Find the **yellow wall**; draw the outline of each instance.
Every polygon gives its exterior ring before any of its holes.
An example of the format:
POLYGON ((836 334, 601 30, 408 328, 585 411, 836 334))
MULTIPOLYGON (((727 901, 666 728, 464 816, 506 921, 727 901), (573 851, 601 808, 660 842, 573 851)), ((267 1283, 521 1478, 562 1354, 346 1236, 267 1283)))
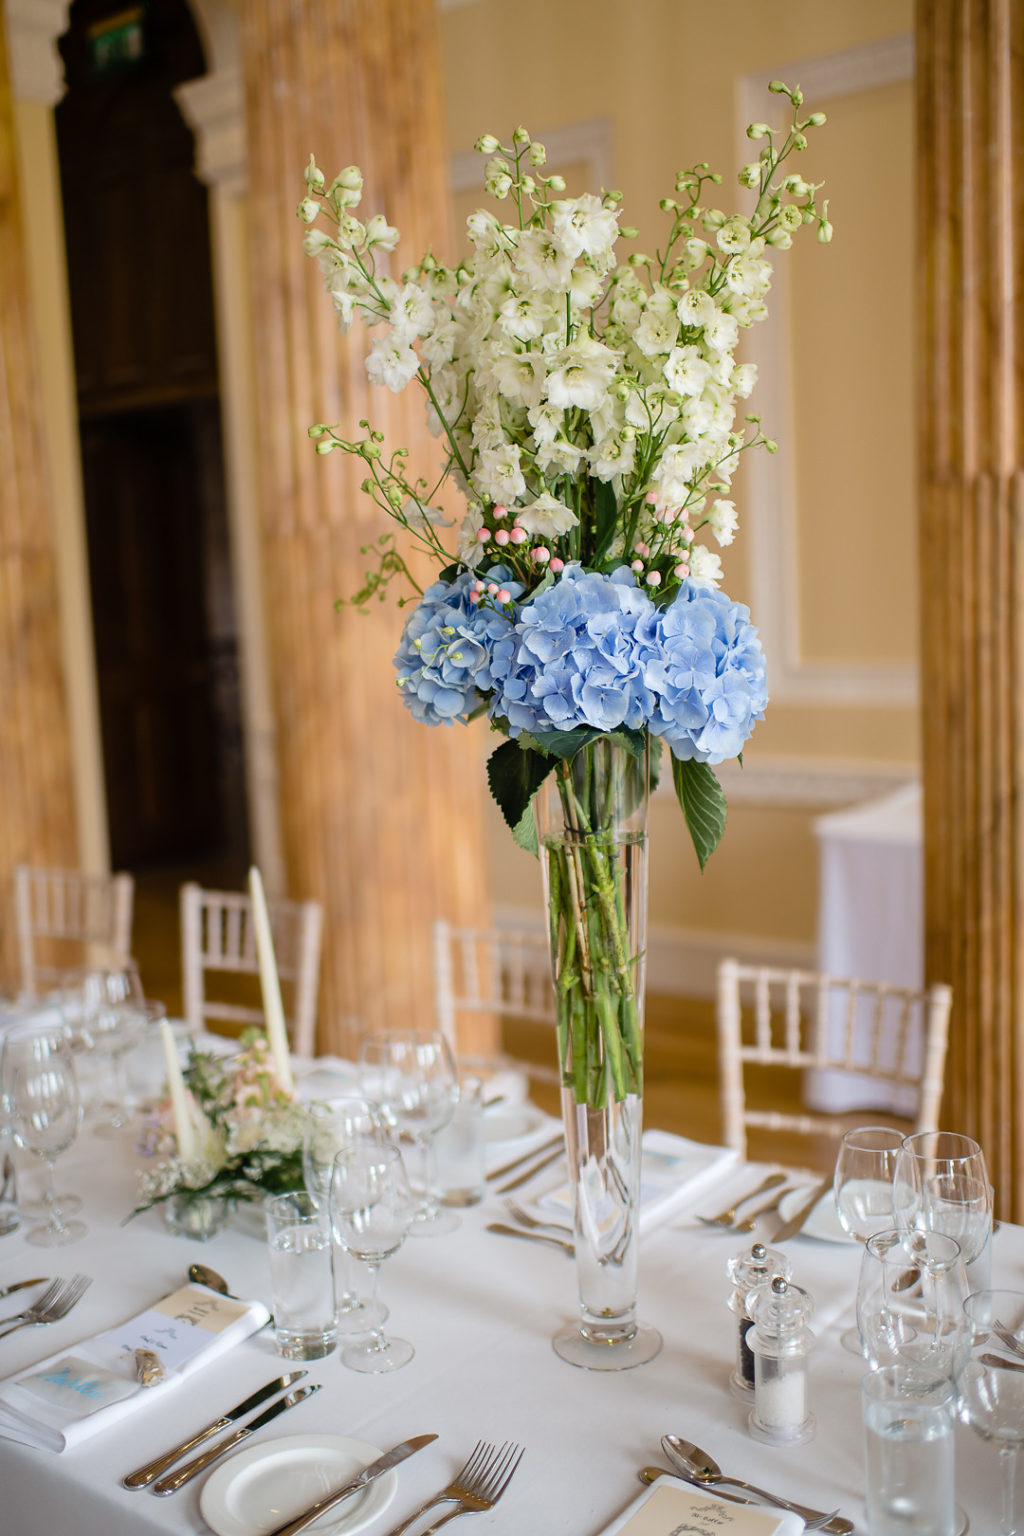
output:
MULTIPOLYGON (((830 117, 799 164, 802 175, 827 182, 836 239, 822 248, 809 232, 776 261, 787 270, 787 398, 782 420, 766 420, 766 431, 790 435, 795 546, 788 571, 802 663, 869 670, 850 698, 777 698, 744 755, 751 784, 742 800, 732 800, 727 835, 702 877, 671 791, 659 793, 652 808, 651 928, 678 960, 736 944, 763 954, 809 960, 813 954, 817 908, 817 849, 812 825, 822 803, 757 804, 756 768, 783 762, 796 778, 802 768, 877 771, 888 765, 893 779, 917 772, 919 723, 915 705, 875 702, 870 668, 915 666, 917 633, 911 377, 912 167, 912 82, 907 80, 807 101, 830 117)), ((764 73, 802 83, 787 67, 911 32, 911 0, 790 0, 782 7, 746 0, 710 6, 703 0, 522 0, 513 14, 496 0, 469 0, 442 13, 451 151, 463 154, 484 130, 506 141, 519 122, 537 138, 599 117, 608 119, 612 184, 624 192, 624 221, 640 227, 639 249, 653 249, 665 223, 656 203, 672 193, 676 171, 703 159, 722 172, 721 207, 742 208, 737 97, 742 77, 764 73)), ((524 919, 540 916, 537 864, 513 846, 496 810, 490 824, 490 857, 497 910, 524 919)), ((757 516, 750 473, 735 484, 741 524, 737 543, 725 553, 726 589, 746 602, 757 594, 748 519, 757 516)), ((455 197, 458 217, 483 201, 482 192, 455 197)), ((758 115, 767 116, 774 99, 766 94, 758 115)), ((481 756, 491 744, 481 732, 481 756)))

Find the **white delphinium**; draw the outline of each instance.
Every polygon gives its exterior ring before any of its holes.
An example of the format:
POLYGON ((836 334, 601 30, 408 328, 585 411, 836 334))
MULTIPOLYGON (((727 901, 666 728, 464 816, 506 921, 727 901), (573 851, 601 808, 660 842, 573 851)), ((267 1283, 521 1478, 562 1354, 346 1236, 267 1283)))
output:
POLYGON ((585 331, 553 358, 554 366, 548 374, 545 389, 546 396, 551 404, 561 408, 579 407, 585 410, 596 410, 604 399, 616 371, 618 357, 613 351, 589 336, 585 331))
POLYGON ((529 533, 546 538, 560 537, 578 524, 578 517, 571 509, 548 493, 544 493, 529 504, 517 510, 516 522, 529 533))
POLYGON ((574 199, 554 202, 552 206, 552 223, 553 233, 570 259, 575 260, 583 254, 594 256, 605 256, 611 251, 618 237, 618 219, 615 211, 604 206, 600 199, 590 193, 574 199))
POLYGON ((720 546, 727 546, 733 542, 738 523, 738 519, 734 503, 730 500, 718 498, 713 502, 711 511, 707 518, 707 523, 713 535, 720 546))
POLYGON ((696 582, 717 588, 720 584, 723 575, 720 556, 699 544, 694 544, 691 549, 689 560, 691 578, 696 582))

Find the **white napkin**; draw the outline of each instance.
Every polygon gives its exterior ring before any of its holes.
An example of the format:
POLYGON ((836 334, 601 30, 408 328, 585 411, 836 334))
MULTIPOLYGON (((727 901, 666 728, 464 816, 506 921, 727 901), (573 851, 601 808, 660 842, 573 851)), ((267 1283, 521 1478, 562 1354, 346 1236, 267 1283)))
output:
MULTIPOLYGON (((644 1233, 659 1224, 680 1205, 701 1193, 737 1161, 738 1154, 731 1148, 702 1144, 664 1131, 652 1129, 642 1134, 641 1185, 638 1206, 638 1227, 644 1233)), ((536 1207, 571 1219, 571 1199, 568 1185, 562 1184, 536 1199, 536 1207)))
POLYGON ((805 1523, 796 1514, 732 1503, 675 1478, 663 1476, 643 1492, 618 1519, 605 1529, 601 1536, 674 1536, 683 1531, 700 1536, 774 1536, 801 1536, 805 1523))
POLYGON ((60 1451, 73 1447, 99 1430, 106 1429, 150 1401, 160 1400, 167 1391, 264 1326, 270 1317, 263 1303, 238 1301, 197 1285, 185 1286, 119 1326, 55 1354, 0 1387, 0 1436, 39 1448, 60 1451), (166 1379, 145 1390, 137 1380, 134 1352, 138 1347, 154 1351, 163 1367, 166 1379))

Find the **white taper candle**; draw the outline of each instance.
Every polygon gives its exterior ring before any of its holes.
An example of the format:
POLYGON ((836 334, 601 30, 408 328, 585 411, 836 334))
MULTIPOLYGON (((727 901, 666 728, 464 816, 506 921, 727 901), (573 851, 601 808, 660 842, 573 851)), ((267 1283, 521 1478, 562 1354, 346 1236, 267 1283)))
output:
POLYGON ((274 952, 268 912, 262 880, 258 868, 251 867, 249 878, 255 937, 261 983, 267 1038, 278 1081, 282 1089, 290 1095, 293 1091, 293 1080, 290 1067, 289 1048, 279 979, 274 952))
POLYGON ((168 1022, 165 1018, 160 1025, 166 1067, 167 1079, 173 1115, 179 1157, 185 1161, 193 1161, 196 1155, 196 1138, 188 1107, 185 1087, 173 1036, 168 1022))

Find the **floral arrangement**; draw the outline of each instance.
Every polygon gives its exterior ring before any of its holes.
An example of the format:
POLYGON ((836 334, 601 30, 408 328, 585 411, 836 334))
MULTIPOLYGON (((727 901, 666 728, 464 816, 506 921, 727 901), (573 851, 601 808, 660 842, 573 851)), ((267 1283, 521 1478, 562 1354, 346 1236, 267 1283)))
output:
POLYGON ((395 655, 398 690, 414 717, 432 726, 486 715, 504 738, 487 764, 491 789, 518 843, 538 851, 535 795, 553 775, 564 809, 563 864, 547 864, 549 915, 563 1061, 579 1102, 600 1103, 610 1080, 617 1100, 639 1087, 638 955, 626 947, 627 876, 610 852, 608 744, 617 744, 656 774, 662 741, 670 747, 673 780, 702 868, 725 830, 725 802, 713 766, 739 754, 767 704, 765 657, 747 608, 721 593, 720 547, 732 543, 739 521, 729 489, 744 450, 774 447, 756 415, 736 416, 757 381, 755 366, 735 360, 742 330, 765 318, 773 251, 784 251, 804 225, 826 243, 833 232, 816 186, 785 168, 825 115, 801 115, 802 93, 777 81, 768 88, 793 108, 789 127, 749 126, 758 155, 738 173, 751 211, 727 214, 710 200, 721 179, 703 163, 677 176, 674 195, 660 202, 669 225, 661 251, 617 256, 617 244, 638 234, 620 223, 620 192, 565 197, 562 178, 544 174, 545 148, 517 127, 508 146, 486 133, 475 146, 486 158, 485 189, 511 216, 479 210, 466 221, 472 257, 448 268, 429 253, 398 278, 389 269, 400 235, 381 213, 359 219, 363 174, 351 165, 328 183, 311 156, 298 212, 343 333, 357 316, 376 333, 365 363, 370 380, 398 393, 414 381, 425 393, 428 425, 443 447, 443 465, 435 481, 409 473, 405 448, 388 449, 366 420, 359 439, 321 423, 308 429, 319 454, 340 450, 364 462, 363 489, 440 569, 436 581, 421 591, 392 529, 367 548, 376 561, 355 601, 364 604, 403 576, 419 594, 395 655), (449 477, 468 500, 455 532, 437 498, 449 477))
POLYGON ((266 1035, 251 1029, 241 1036, 241 1051, 226 1058, 193 1049, 184 1073, 186 1108, 194 1134, 194 1155, 182 1158, 169 1103, 158 1111, 149 1129, 148 1150, 163 1159, 140 1175, 140 1202, 133 1215, 175 1195, 194 1200, 214 1196, 243 1202, 303 1186, 302 1152, 306 1113, 279 1084, 266 1035))

